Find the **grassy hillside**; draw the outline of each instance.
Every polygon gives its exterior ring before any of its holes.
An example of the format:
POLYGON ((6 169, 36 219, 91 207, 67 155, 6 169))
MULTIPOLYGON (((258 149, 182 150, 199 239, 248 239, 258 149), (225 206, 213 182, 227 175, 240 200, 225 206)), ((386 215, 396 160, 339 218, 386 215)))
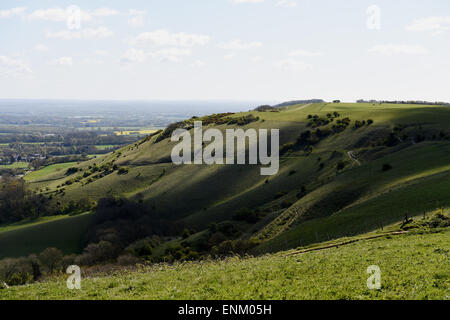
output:
POLYGON ((88 213, 75 216, 66 216, 46 217, 31 221, 25 221, 14 224, 0 226, 0 258, 25 256, 32 253, 38 253, 49 247, 55 247, 66 253, 80 252, 83 246, 82 240, 90 225, 92 215, 88 213))
POLYGON ((246 207, 259 215, 256 223, 236 222, 243 239, 257 239, 260 243, 253 253, 271 252, 380 229, 385 225, 401 220, 406 214, 412 216, 450 204, 450 108, 445 106, 381 104, 347 104, 319 103, 285 107, 276 112, 251 112, 222 116, 216 115, 202 118, 205 129, 208 125, 223 130, 231 128, 280 128, 280 169, 277 175, 269 177, 261 176, 258 165, 191 165, 175 166, 170 160, 170 153, 175 143, 169 141, 170 131, 164 140, 157 134, 132 145, 124 147, 106 155, 78 164, 72 164, 79 170, 68 174, 66 168, 46 168, 27 177, 32 187, 63 205, 86 197, 94 201, 111 196, 121 196, 140 201, 147 207, 152 209, 152 217, 182 224, 198 234, 188 239, 191 243, 198 241, 210 224, 232 220, 235 213, 246 207), (241 122, 250 115, 258 121, 241 122), (308 130, 311 136, 303 136, 308 130))
POLYGON ((77 164, 77 162, 68 162, 66 163, 62 163, 50 165, 43 168, 39 170, 29 173, 23 177, 27 181, 34 181, 39 180, 55 172, 65 172, 65 169, 77 164))
MULTIPOLYGON (((66 276, 57 277, 45 282, 0 290, 0 299, 195 299, 449 299, 450 271, 448 267, 450 247, 450 228, 420 228, 398 235, 387 235, 372 239, 365 237, 355 237, 332 242, 333 247, 309 252, 295 250, 257 257, 240 259, 236 257, 218 261, 193 262, 171 265, 155 265, 132 271, 118 271, 106 276, 98 275, 82 279, 81 290, 67 290, 66 285, 66 276), (365 272, 370 265, 378 265, 381 270, 381 290, 369 290, 366 285, 369 275, 365 272), (343 241, 355 241, 344 246, 343 241)), ((326 248, 326 243, 318 247, 310 247, 310 249, 326 248)))

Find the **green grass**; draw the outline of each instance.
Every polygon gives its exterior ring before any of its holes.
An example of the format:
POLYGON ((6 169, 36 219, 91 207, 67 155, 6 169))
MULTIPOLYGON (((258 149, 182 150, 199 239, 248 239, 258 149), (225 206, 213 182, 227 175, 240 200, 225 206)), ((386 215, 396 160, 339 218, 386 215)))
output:
POLYGON ((92 215, 87 213, 75 216, 63 216, 43 218, 33 221, 29 221, 8 225, 4 225, 0 226, 0 258, 25 256, 32 253, 38 253, 49 247, 55 247, 66 253, 80 252, 82 248, 82 240, 84 235, 87 231, 90 224, 92 215))
POLYGON ((111 149, 117 146, 118 145, 96 145, 96 147, 95 145, 96 149, 101 150, 111 149))
POLYGON ((66 285, 66 276, 60 276, 45 282, 2 290, 0 295, 1 299, 171 299, 321 299, 449 299, 450 271, 448 267, 450 247, 450 228, 434 230, 434 232, 426 231, 362 241, 334 248, 287 256, 292 251, 252 258, 230 258, 220 261, 191 262, 173 265, 156 265, 142 268, 137 271, 120 271, 104 276, 98 276, 82 279, 82 290, 67 290, 66 285), (366 285, 369 275, 366 271, 370 265, 378 265, 381 270, 381 290, 369 290, 366 285))
POLYGON ((60 163, 47 166, 39 170, 30 173, 24 176, 25 181, 32 181, 39 180, 46 177, 48 175, 57 172, 65 172, 65 169, 76 165, 78 163, 76 162, 69 162, 65 163, 60 163))
POLYGON ((28 168, 29 163, 27 162, 17 162, 7 165, 0 165, 0 169, 24 169, 28 168))

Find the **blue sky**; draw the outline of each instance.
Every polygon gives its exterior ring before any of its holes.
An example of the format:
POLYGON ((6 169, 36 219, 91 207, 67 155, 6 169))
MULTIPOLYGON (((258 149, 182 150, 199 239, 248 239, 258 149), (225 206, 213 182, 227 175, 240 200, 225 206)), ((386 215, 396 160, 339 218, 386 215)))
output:
POLYGON ((37 1, 3 0, 0 4, 0 98, 101 99, 216 99, 280 101, 304 98, 340 99, 351 102, 359 98, 449 100, 448 80, 450 69, 450 2, 446 0, 398 0, 394 1, 336 0, 215 0, 37 1))

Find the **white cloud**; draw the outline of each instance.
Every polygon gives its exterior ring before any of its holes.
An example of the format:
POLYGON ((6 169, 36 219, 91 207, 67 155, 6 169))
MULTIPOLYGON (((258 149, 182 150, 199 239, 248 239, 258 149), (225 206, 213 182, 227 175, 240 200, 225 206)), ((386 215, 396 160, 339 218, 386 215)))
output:
POLYGON ((181 61, 181 57, 185 56, 189 56, 192 52, 188 49, 176 48, 170 48, 166 49, 163 49, 151 52, 149 54, 152 58, 156 58, 157 59, 161 62, 177 62, 181 61))
MULTIPOLYGON (((54 8, 40 9, 34 11, 28 15, 28 19, 33 20, 43 20, 57 22, 64 22, 68 20, 71 15, 73 15, 73 8, 70 7, 66 8, 56 7, 52 7, 54 8)), ((103 17, 116 16, 121 14, 118 10, 105 7, 100 7, 102 8, 97 8, 91 11, 80 10, 80 21, 90 21, 94 17, 103 17)))
POLYGON ((133 9, 129 9, 128 13, 131 15, 144 15, 148 12, 144 10, 133 9))
POLYGON ((13 8, 5 10, 0 10, 0 18, 8 18, 16 16, 22 16, 27 8, 25 7, 17 7, 13 8))
POLYGON ((49 38, 57 38, 67 40, 76 39, 99 38, 103 38, 112 36, 113 32, 106 27, 102 26, 97 28, 88 28, 82 29, 78 31, 63 30, 56 32, 47 32, 46 36, 49 38))
POLYGON ((133 17, 128 20, 128 24, 133 27, 140 27, 144 25, 145 23, 145 18, 142 16, 137 16, 133 17))
POLYGON ((298 6, 296 5, 298 4, 294 1, 290 0, 279 0, 278 2, 277 0, 276 6, 286 7, 290 8, 298 6))
POLYGON ((265 0, 232 0, 233 3, 238 3, 236 4, 245 3, 260 3, 264 1, 265 0))
POLYGON ((26 62, 6 56, 0 55, 0 76, 6 76, 4 77, 15 76, 29 76, 33 73, 31 69, 26 62))
POLYGON ((121 64, 125 65, 133 63, 143 62, 146 60, 147 54, 142 50, 132 48, 127 50, 123 56, 121 57, 120 62, 121 64))
POLYGON ((314 56, 319 56, 323 54, 320 52, 314 51, 310 51, 299 49, 300 50, 296 50, 289 52, 289 56, 305 56, 309 57, 314 56))
POLYGON ((73 61, 72 57, 61 57, 49 63, 52 65, 60 66, 69 67, 73 66, 73 61))
POLYGON ((108 51, 104 50, 94 50, 94 54, 98 56, 106 56, 110 53, 108 51))
POLYGON ((104 62, 103 60, 95 58, 86 58, 81 62, 91 64, 103 64, 104 62))
POLYGON ((197 68, 201 68, 206 66, 206 63, 200 60, 197 60, 191 64, 191 66, 197 68))
POLYGON ((91 12, 92 15, 98 17, 102 17, 115 16, 120 14, 120 12, 118 10, 105 7, 100 7, 102 8, 98 8, 91 12))
POLYGON ((410 25, 406 26, 406 30, 410 31, 421 32, 430 32, 435 35, 446 33, 450 28, 450 16, 438 16, 434 17, 430 17, 416 20, 410 25))
POLYGON ((384 45, 377 45, 369 49, 368 52, 371 53, 385 55, 394 55, 398 54, 409 55, 421 55, 428 54, 429 50, 426 48, 422 46, 418 45, 404 45, 390 44, 386 44, 384 45))
POLYGON ((264 58, 260 56, 254 56, 256 57, 252 57, 251 60, 253 62, 260 62, 264 60, 264 58))
POLYGON ((261 47, 263 43, 257 41, 245 43, 239 40, 232 40, 232 41, 220 43, 219 42, 218 47, 223 49, 230 50, 244 50, 261 47))
POLYGON ((157 30, 152 32, 145 32, 141 33, 130 41, 130 45, 143 46, 147 45, 158 46, 183 47, 191 47, 195 45, 205 45, 209 42, 210 38, 209 36, 197 34, 190 34, 181 32, 179 33, 172 33, 166 30, 157 30))
POLYGON ((145 19, 146 11, 138 10, 134 9, 130 9, 129 11, 129 15, 131 16, 128 21, 128 24, 133 27, 140 27, 144 25, 145 23, 145 19))
POLYGON ((191 50, 186 48, 179 48, 176 47, 172 48, 166 48, 147 52, 143 50, 139 49, 132 48, 126 51, 124 55, 121 57, 120 62, 121 64, 125 65, 133 63, 140 63, 144 62, 149 58, 155 59, 161 62, 180 62, 183 57, 191 55, 191 50))
POLYGON ((235 53, 232 53, 224 55, 224 59, 226 60, 230 60, 236 57, 236 54, 235 53))
POLYGON ((302 61, 290 58, 289 59, 285 59, 277 62, 276 64, 275 62, 275 66, 284 70, 302 71, 307 70, 312 68, 312 66, 302 61))
MULTIPOLYGON (((57 22, 64 22, 68 20, 71 14, 69 10, 63 8, 57 7, 52 8, 44 9, 39 9, 34 11, 28 15, 28 19, 33 20, 41 20, 57 22)), ((92 19, 91 14, 85 11, 80 10, 80 21, 88 21, 92 19)))
POLYGON ((42 44, 38 44, 36 45, 35 45, 33 49, 36 51, 41 52, 46 52, 50 49, 48 47, 42 44))

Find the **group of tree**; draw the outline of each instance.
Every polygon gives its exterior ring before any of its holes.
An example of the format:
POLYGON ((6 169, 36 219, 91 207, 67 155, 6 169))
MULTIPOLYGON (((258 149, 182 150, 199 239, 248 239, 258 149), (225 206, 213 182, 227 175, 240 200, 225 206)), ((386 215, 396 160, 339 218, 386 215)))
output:
POLYGON ((5 223, 19 221, 28 218, 32 219, 41 216, 53 215, 58 213, 58 207, 42 194, 38 194, 29 188, 23 179, 16 178, 5 174, 0 181, 0 224, 5 223))

